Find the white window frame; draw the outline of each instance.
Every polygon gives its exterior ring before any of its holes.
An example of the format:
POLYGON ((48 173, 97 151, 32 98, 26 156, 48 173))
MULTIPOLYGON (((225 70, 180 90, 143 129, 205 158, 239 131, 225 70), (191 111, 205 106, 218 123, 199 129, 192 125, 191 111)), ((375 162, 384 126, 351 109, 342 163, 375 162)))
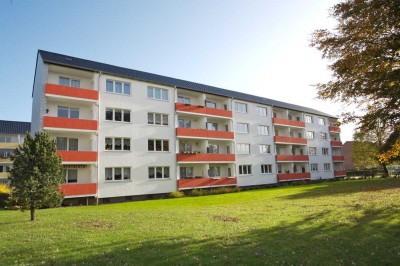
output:
POLYGON ((260 154, 271 154, 271 145, 267 144, 259 144, 259 150, 260 154))
POLYGON ((170 149, 169 144, 170 146, 170 141, 167 139, 148 139, 148 152, 170 152, 170 149), (161 141, 161 150, 157 150, 157 149, 156 145, 157 141, 161 141), (153 141, 153 144, 154 150, 150 150, 149 143, 151 141, 153 141), (164 142, 168 142, 167 146, 168 148, 168 150, 164 150, 164 142))
POLYGON ((310 166, 310 171, 313 172, 318 172, 319 171, 318 168, 318 164, 316 163, 311 163, 310 166))
POLYGON ((170 167, 168 166, 149 166, 148 169, 148 179, 153 180, 161 180, 170 179, 171 177, 170 167), (157 171, 160 167, 161 169, 161 177, 157 177, 157 171), (151 171, 150 169, 154 170, 153 171, 154 176, 152 177, 150 177, 150 173, 151 171), (165 178, 166 169, 168 169, 168 176, 166 177, 165 178))
POLYGON ((320 133, 320 139, 323 140, 327 140, 327 133, 321 132, 320 133))
POLYGON ((78 183, 78 169, 64 169, 65 181, 66 184, 74 184, 78 183), (70 173, 71 172, 76 172, 76 181, 74 182, 69 181, 70 173))
POLYGON ((167 114, 162 113, 148 112, 147 119, 147 123, 148 125, 163 126, 168 126, 169 124, 169 115, 167 114), (160 124, 157 124, 156 121, 156 117, 159 116, 160 116, 160 124), (152 116, 153 122, 154 123, 150 123, 149 118, 149 116, 152 116), (165 123, 166 120, 166 125, 165 123))
POLYGON ((268 111, 266 107, 258 106, 256 106, 256 111, 258 116, 261 116, 266 117, 268 115, 268 111))
POLYGON ((238 170, 239 175, 244 176, 248 175, 252 175, 252 165, 239 165, 239 172, 238 170))
POLYGON ((264 174, 272 174, 272 164, 262 164, 261 167, 261 173, 264 174))
POLYGON ((59 85, 72 87, 77 88, 80 88, 80 81, 79 79, 63 76, 59 76, 59 85), (61 84, 60 79, 65 79, 67 80, 68 78, 68 85, 61 84), (72 86, 72 82, 78 82, 79 84, 79 86, 78 87, 76 86, 72 86))
POLYGON ((326 121, 325 118, 323 118, 319 117, 318 120, 318 124, 321 125, 326 125, 326 121))
POLYGON ((122 166, 120 167, 105 167, 104 169, 105 178, 104 176, 105 182, 123 182, 130 181, 132 178, 132 174, 131 167, 126 167, 122 166), (116 169, 121 169, 121 179, 115 179, 115 175, 116 169), (111 178, 107 179, 107 177, 106 173, 107 169, 112 169, 111 172, 111 178), (125 178, 125 172, 128 173, 129 173, 129 178, 125 178))
POLYGON ((124 152, 131 151, 131 140, 130 138, 120 137, 105 137, 104 147, 104 151, 111 151, 124 152), (116 149, 116 139, 120 139, 121 141, 121 149, 116 149), (107 139, 111 139, 111 149, 107 149, 107 139), (125 149, 125 141, 128 141, 129 145, 129 149, 125 149))
POLYGON ((235 112, 240 113, 247 113, 248 111, 248 105, 245 103, 239 102, 235 102, 234 106, 235 112))
POLYGON ((106 93, 110 93, 127 96, 131 96, 132 91, 131 93, 132 88, 131 87, 131 83, 129 82, 125 82, 120 80, 106 79, 106 93), (121 92, 116 92, 116 83, 121 83, 121 92), (110 90, 108 90, 107 84, 109 84, 109 82, 112 82, 112 91, 110 90), (125 88, 126 85, 130 86, 129 87, 129 93, 126 93, 125 88))
POLYGON ((212 108, 216 109, 217 107, 217 103, 209 100, 205 100, 205 107, 208 108, 212 108), (208 105, 212 105, 213 106, 208 106, 208 105))
POLYGON ((314 139, 315 137, 315 132, 313 131, 307 131, 306 133, 307 139, 314 139))
POLYGON ((79 149, 79 139, 77 138, 61 137, 57 137, 55 138, 56 140, 56 146, 57 150, 70 151, 78 151, 79 149), (66 149, 59 149, 58 146, 59 146, 58 143, 58 139, 62 139, 60 138, 66 139, 66 149), (70 140, 77 140, 77 149, 71 149, 71 145, 70 140))
POLYGON ((269 126, 263 125, 258 125, 258 134, 263 135, 269 135, 269 126))
POLYGON ((244 134, 248 134, 249 132, 249 125, 248 123, 244 123, 236 122, 235 127, 235 133, 244 134), (239 131, 239 129, 246 129, 245 131, 239 131), (239 127, 240 125, 240 128, 239 127))
POLYGON ((317 148, 315 147, 309 147, 309 154, 310 156, 314 156, 317 155, 317 148), (315 152, 310 152, 313 150, 315 152))
POLYGON ((250 154, 251 150, 250 144, 244 143, 237 143, 236 146, 236 153, 239 154, 250 154))
POLYGON ((313 122, 313 116, 309 115, 305 115, 305 123, 307 123, 312 124, 313 122))
POLYGON ((131 123, 131 110, 127 109, 117 108, 106 107, 105 110, 105 121, 111 122, 126 123, 131 123), (115 120, 116 109, 117 111, 120 110, 121 112, 121 121, 115 120), (107 111, 110 110, 112 111, 112 120, 107 119, 107 111), (129 113, 129 121, 125 121, 125 113, 129 113))
POLYGON ((322 151, 322 155, 329 155, 329 148, 324 148, 323 146, 322 151))
POLYGON ((80 119, 80 112, 79 108, 70 107, 64 106, 59 105, 57 108, 57 117, 64 118, 76 119, 80 119), (67 113, 68 111, 67 117, 61 116, 59 116, 59 113, 60 109, 66 109, 67 113), (71 117, 72 112, 77 112, 78 116, 79 117, 71 117))
POLYGON ((328 171, 327 172, 331 171, 331 164, 329 163, 324 163, 324 171, 328 171))
POLYGON ((177 98, 178 103, 186 104, 190 105, 191 103, 190 99, 189 97, 181 96, 178 95, 177 98))
POLYGON ((147 88, 147 98, 149 99, 161 101, 168 102, 169 100, 169 94, 168 89, 161 88, 157 87, 149 86, 147 88), (155 91, 160 90, 160 97, 158 98, 155 91), (166 95, 166 99, 164 99, 164 95, 166 95), (152 91, 150 96, 149 92, 152 91))

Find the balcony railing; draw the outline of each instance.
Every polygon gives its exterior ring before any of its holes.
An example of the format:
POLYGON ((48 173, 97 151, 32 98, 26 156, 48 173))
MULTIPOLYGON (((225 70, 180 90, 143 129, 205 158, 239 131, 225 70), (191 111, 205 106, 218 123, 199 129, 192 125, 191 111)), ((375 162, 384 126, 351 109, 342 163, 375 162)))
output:
POLYGON ((202 129, 182 128, 176 128, 176 133, 178 137, 196 137, 200 138, 221 139, 234 139, 234 133, 232 132, 221 131, 217 131, 202 129))
POLYGON ((310 179, 311 178, 311 174, 308 172, 304 172, 306 173, 285 173, 277 174, 278 180, 279 181, 286 181, 299 180, 303 180, 310 179))
POLYGON ((297 144, 307 144, 307 139, 301 138, 292 137, 280 136, 275 136, 274 138, 276 143, 285 143, 292 144, 290 143, 297 144))
POLYGON ((344 161, 344 156, 332 156, 333 161, 344 161))
POLYGON ((292 120, 279 118, 273 118, 273 123, 276 125, 282 125, 286 126, 299 127, 304 128, 305 126, 305 122, 292 120))
POLYGON ((56 152, 61 156, 63 163, 69 163, 73 162, 80 163, 85 163, 83 162, 90 163, 95 162, 97 161, 98 153, 95 151, 70 151, 60 150, 56 152))
POLYGON ((0 172, 0 178, 8 178, 9 177, 9 173, 7 172, 0 172))
POLYGON ((53 95, 65 97, 69 97, 93 101, 97 101, 99 97, 99 95, 98 91, 89 89, 79 88, 72 87, 55 84, 47 83, 45 86, 45 91, 46 95, 53 95))
POLYGON ((302 161, 306 162, 309 161, 309 156, 305 155, 276 155, 276 161, 302 161))
POLYGON ((230 178, 230 177, 208 178, 204 177, 204 178, 181 179, 178 180, 178 189, 184 189, 205 188, 214 187, 227 186, 236 186, 237 184, 237 178, 235 177, 230 178))
POLYGON ((65 184, 61 185, 60 190, 66 197, 78 197, 89 196, 93 196, 97 194, 97 184, 95 183, 83 183, 81 184, 65 184))
POLYGON ((194 154, 180 153, 178 154, 177 155, 177 161, 180 162, 231 162, 235 161, 235 155, 233 154, 210 154, 200 153, 194 154))
POLYGON ((334 176, 337 177, 342 176, 346 176, 346 171, 344 170, 335 170, 334 172, 334 176))
POLYGON ((186 112, 199 114, 215 116, 218 116, 230 118, 232 117, 232 111, 221 109, 206 107, 194 105, 178 103, 175 103, 176 112, 177 111, 186 112))
POLYGON ((0 142, 0 149, 15 149, 17 148, 19 144, 17 143, 2 142, 1 144, 0 142))
POLYGON ((334 126, 329 126, 329 130, 330 132, 339 133, 341 132, 340 127, 334 126))
POLYGON ((96 120, 77 119, 71 118, 54 117, 44 116, 43 119, 43 127, 46 128, 60 129, 79 130, 96 131, 98 127, 98 124, 96 120))
POLYGON ((334 147, 341 147, 342 146, 342 142, 340 141, 331 141, 331 146, 334 147))

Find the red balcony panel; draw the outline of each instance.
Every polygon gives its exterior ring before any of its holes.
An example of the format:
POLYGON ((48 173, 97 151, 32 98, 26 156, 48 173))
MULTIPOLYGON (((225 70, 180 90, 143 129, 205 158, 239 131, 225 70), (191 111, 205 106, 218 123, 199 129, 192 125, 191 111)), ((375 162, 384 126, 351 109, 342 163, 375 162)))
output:
POLYGON ((205 138, 226 139, 233 139, 234 137, 234 133, 232 132, 220 131, 216 131, 201 129, 181 128, 177 128, 176 131, 177 136, 181 136, 196 137, 205 138))
POLYGON ((284 181, 297 180, 301 180, 310 179, 311 178, 311 174, 308 172, 304 173, 282 173, 277 175, 278 179, 278 181, 284 181))
POLYGON ((340 127, 334 126, 329 126, 329 131, 332 132, 340 133, 341 132, 340 127))
POLYGON ((344 156, 332 156, 333 161, 344 161, 344 156))
POLYGON ((62 157, 62 161, 65 162, 96 162, 97 160, 97 152, 95 151, 68 151, 60 150, 56 152, 62 157))
POLYGON ((183 179, 179 179, 178 182, 178 188, 181 189, 201 188, 204 187, 225 186, 235 186, 237 183, 237 178, 220 177, 221 178, 203 178, 183 179))
POLYGON ((219 161, 224 162, 235 161, 235 155, 233 154, 206 154, 202 153, 196 154, 184 154, 181 153, 177 154, 177 161, 180 162, 198 162, 219 161))
POLYGON ((309 157, 306 155, 276 155, 276 160, 279 161, 309 161, 309 157))
POLYGON ((286 143, 290 143, 303 144, 307 144, 307 139, 301 138, 290 137, 280 136, 274 136, 275 142, 286 143))
POLYGON ((342 142, 340 141, 331 141, 331 146, 340 147, 342 146, 342 142))
POLYGON ((53 128, 58 128, 84 130, 91 130, 96 131, 98 127, 98 124, 96 120, 76 119, 70 118, 54 117, 44 116, 43 119, 43 125, 44 127, 53 128))
POLYGON ((334 174, 335 177, 340 176, 346 176, 346 171, 344 170, 336 170, 335 169, 334 174))
POLYGON ((45 93, 48 94, 63 96, 77 98, 92 100, 96 100, 97 101, 99 97, 99 95, 98 91, 89 89, 78 88, 60 85, 47 83, 45 86, 45 93))
POLYGON ((298 127, 305 127, 305 122, 291 120, 287 119, 277 118, 273 118, 273 123, 278 125, 282 125, 298 127))
POLYGON ((219 116, 231 118, 232 116, 232 111, 221 109, 206 107, 199 106, 195 105, 191 105, 179 103, 175 103, 175 107, 177 111, 188 112, 209 115, 219 116))
POLYGON ((60 190, 65 196, 81 196, 92 195, 96 195, 97 191, 97 184, 95 183, 83 183, 81 184, 65 184, 61 185, 60 190))

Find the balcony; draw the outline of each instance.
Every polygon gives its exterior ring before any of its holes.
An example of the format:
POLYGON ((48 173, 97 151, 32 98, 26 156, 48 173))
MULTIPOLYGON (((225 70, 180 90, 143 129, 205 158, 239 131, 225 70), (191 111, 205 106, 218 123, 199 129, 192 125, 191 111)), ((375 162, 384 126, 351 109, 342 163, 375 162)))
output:
POLYGON ((182 128, 176 128, 176 135, 179 137, 190 137, 195 138, 216 139, 224 139, 233 140, 234 138, 234 133, 232 132, 221 131, 217 131, 202 129, 182 128))
POLYGON ((45 86, 45 92, 46 96, 50 96, 63 97, 73 98, 90 101, 97 101, 99 97, 99 95, 98 91, 89 89, 78 88, 60 85, 47 83, 45 86))
POLYGON ((84 183, 80 184, 65 184, 61 185, 60 190, 64 195, 66 198, 76 197, 95 196, 97 193, 97 184, 95 183, 84 183))
POLYGON ((221 109, 207 107, 192 105, 188 104, 176 103, 175 104, 176 111, 183 112, 199 114, 203 115, 224 117, 228 118, 232 118, 232 111, 221 109))
POLYGON ((96 151, 71 151, 59 150, 58 152, 57 150, 57 154, 61 156, 63 164, 64 163, 76 163, 80 164, 87 163, 92 163, 97 162, 97 159, 98 155, 96 151))
POLYGON ((344 156, 332 156, 333 161, 344 161, 344 156))
POLYGON ((296 144, 302 144, 306 145, 307 143, 307 139, 301 138, 292 137, 280 136, 276 136, 274 137, 275 143, 296 144))
POLYGON ((334 126, 329 126, 329 131, 335 133, 340 133, 341 132, 340 127, 334 126))
POLYGON ((335 170, 334 172, 334 176, 337 177, 346 176, 346 171, 344 170, 335 170))
POLYGON ((180 162, 207 162, 234 162, 235 160, 235 155, 233 154, 208 154, 204 153, 190 154, 181 153, 177 154, 177 161, 180 162))
POLYGON ((276 155, 276 161, 279 162, 308 162, 309 160, 309 156, 305 155, 276 155))
POLYGON ((43 119, 43 126, 45 129, 66 130, 75 130, 96 131, 98 128, 98 124, 96 120, 76 119, 72 118, 54 117, 44 116, 43 119))
POLYGON ((340 141, 331 141, 331 146, 334 147, 342 147, 342 142, 340 141))
POLYGON ((3 142, 1 143, 0 144, 0 149, 15 149, 17 148, 19 144, 17 143, 3 142))
POLYGON ((293 127, 297 127, 304 128, 305 126, 305 122, 298 121, 286 119, 278 118, 273 118, 273 123, 276 125, 288 126, 293 127))
POLYGON ((217 178, 201 178, 183 179, 179 179, 178 182, 178 189, 186 189, 205 188, 215 187, 226 186, 236 186, 237 184, 237 178, 235 177, 230 178, 228 177, 221 177, 217 178))
POLYGON ((11 162, 11 157, 9 156, 7 157, 0 157, 0 163, 11 163, 12 161, 11 162))
POLYGON ((0 172, 0 179, 4 178, 8 178, 9 177, 9 173, 7 172, 0 172))
POLYGON ((311 178, 311 176, 309 172, 304 172, 306 173, 285 173, 277 174, 278 181, 284 181, 301 180, 306 180, 311 178))

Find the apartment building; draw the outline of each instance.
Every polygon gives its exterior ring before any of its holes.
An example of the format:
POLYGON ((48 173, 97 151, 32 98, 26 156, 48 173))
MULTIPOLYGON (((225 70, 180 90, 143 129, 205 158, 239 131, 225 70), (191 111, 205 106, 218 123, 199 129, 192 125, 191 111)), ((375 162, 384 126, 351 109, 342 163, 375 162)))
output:
POLYGON ((0 183, 8 183, 8 173, 12 167, 12 163, 11 156, 16 148, 23 143, 25 137, 30 131, 30 122, 10 121, 0 120, 0 183))
POLYGON ((192 82, 110 65, 55 53, 39 50, 37 56, 35 76, 33 87, 32 132, 46 130, 56 138, 58 152, 62 158, 66 174, 66 183, 61 187, 67 198, 76 199, 94 198, 102 202, 140 198, 150 198, 177 190, 226 186, 254 186, 294 180, 327 179, 345 175, 341 153, 340 128, 336 126, 337 118, 318 110, 192 82))

